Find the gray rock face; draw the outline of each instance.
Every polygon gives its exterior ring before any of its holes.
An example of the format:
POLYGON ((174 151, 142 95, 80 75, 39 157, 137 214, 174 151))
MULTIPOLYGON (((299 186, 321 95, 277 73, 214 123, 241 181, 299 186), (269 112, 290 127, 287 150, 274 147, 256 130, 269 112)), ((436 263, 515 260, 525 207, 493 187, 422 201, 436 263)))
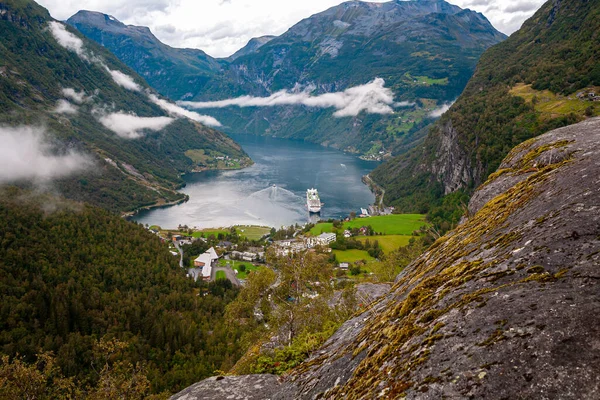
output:
POLYGON ((503 162, 502 169, 480 188, 469 205, 470 215, 462 225, 438 241, 424 254, 401 273, 392 291, 363 314, 349 321, 310 359, 283 379, 283 383, 271 384, 266 392, 272 399, 397 398, 419 399, 462 398, 506 399, 521 398, 599 399, 600 390, 600 117, 549 133, 517 146, 503 162))
POLYGON ((436 152, 439 156, 433 162, 431 166, 423 165, 421 169, 424 170, 431 169, 431 172, 440 179, 444 187, 444 194, 449 194, 464 186, 468 185, 473 179, 471 172, 472 171, 471 160, 469 156, 460 145, 459 135, 452 125, 451 120, 440 128, 440 135, 439 146, 436 152))
POLYGON ((172 396, 170 400, 189 400, 212 399, 247 400, 269 400, 279 386, 278 376, 264 374, 266 375, 258 375, 215 377, 210 378, 195 384, 172 396))

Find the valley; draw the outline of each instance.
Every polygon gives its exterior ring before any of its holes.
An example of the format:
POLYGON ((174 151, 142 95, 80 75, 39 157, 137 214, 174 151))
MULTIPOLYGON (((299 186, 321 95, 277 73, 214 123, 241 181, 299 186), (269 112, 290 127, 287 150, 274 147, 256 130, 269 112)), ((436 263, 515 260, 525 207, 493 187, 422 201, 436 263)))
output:
POLYGON ((304 225, 317 219, 344 219, 352 213, 360 213, 360 208, 367 208, 375 202, 375 197, 361 181, 362 177, 370 172, 378 163, 361 160, 350 154, 300 141, 243 135, 230 135, 254 161, 253 166, 236 171, 211 171, 189 174, 184 177, 186 184, 180 191, 190 198, 184 203, 170 207, 140 212, 132 218, 141 224, 158 225, 164 228, 173 228, 179 225, 185 225, 199 229, 225 227, 242 224, 268 226, 277 228, 297 224, 304 225), (309 216, 306 206, 306 189, 317 188, 324 204, 320 216, 309 216))
POLYGON ((130 2, 0 0, 0 399, 164 400, 237 399, 538 399, 593 400, 600 398, 599 296, 600 237, 600 0, 497 1, 391 0, 318 2, 145 0, 130 2))

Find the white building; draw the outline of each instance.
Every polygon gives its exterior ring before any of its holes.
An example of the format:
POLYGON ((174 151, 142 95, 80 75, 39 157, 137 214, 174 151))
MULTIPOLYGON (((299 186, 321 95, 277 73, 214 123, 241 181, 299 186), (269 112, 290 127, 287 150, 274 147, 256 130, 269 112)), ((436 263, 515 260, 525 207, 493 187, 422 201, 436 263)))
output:
POLYGON ((194 260, 194 267, 203 269, 201 275, 203 280, 210 280, 212 275, 212 269, 219 257, 212 246, 209 250, 202 254, 194 260))
POLYGON ((318 243, 324 246, 336 241, 337 238, 335 233, 323 233, 316 237, 318 243))

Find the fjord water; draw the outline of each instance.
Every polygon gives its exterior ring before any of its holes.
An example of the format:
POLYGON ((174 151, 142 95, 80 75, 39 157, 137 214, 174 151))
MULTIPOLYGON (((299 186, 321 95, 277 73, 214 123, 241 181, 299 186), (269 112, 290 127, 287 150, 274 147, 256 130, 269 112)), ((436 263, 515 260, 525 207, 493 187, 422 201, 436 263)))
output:
POLYGON ((336 150, 300 141, 245 135, 229 135, 240 144, 256 164, 246 169, 234 171, 209 171, 186 175, 185 180, 187 184, 181 191, 190 197, 189 201, 179 205, 139 212, 133 219, 143 224, 158 225, 164 228, 174 228, 181 224, 199 228, 224 227, 235 225, 258 225, 280 227, 296 223, 303 224, 310 220, 306 205, 306 190, 313 187, 317 189, 324 204, 320 216, 324 219, 344 217, 374 202, 374 196, 360 178, 376 167, 377 163, 362 160, 355 156, 336 150))

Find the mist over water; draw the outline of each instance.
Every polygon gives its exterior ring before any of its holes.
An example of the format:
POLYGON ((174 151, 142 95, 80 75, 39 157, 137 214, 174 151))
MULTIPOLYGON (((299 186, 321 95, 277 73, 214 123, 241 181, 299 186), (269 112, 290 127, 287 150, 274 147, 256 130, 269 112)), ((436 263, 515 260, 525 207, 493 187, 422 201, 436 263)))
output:
POLYGON ((243 135, 230 135, 239 143, 255 162, 254 166, 238 171, 209 171, 185 176, 187 185, 182 191, 190 196, 190 201, 180 205, 142 212, 133 219, 139 222, 151 225, 158 225, 164 228, 175 228, 180 224, 198 228, 221 227, 236 225, 261 225, 279 227, 296 223, 304 224, 310 220, 306 205, 306 190, 313 187, 317 189, 324 204, 321 214, 322 219, 345 217, 352 211, 358 211, 374 202, 374 196, 361 181, 361 177, 376 167, 377 163, 364 161, 352 155, 317 145, 298 141, 243 135))

